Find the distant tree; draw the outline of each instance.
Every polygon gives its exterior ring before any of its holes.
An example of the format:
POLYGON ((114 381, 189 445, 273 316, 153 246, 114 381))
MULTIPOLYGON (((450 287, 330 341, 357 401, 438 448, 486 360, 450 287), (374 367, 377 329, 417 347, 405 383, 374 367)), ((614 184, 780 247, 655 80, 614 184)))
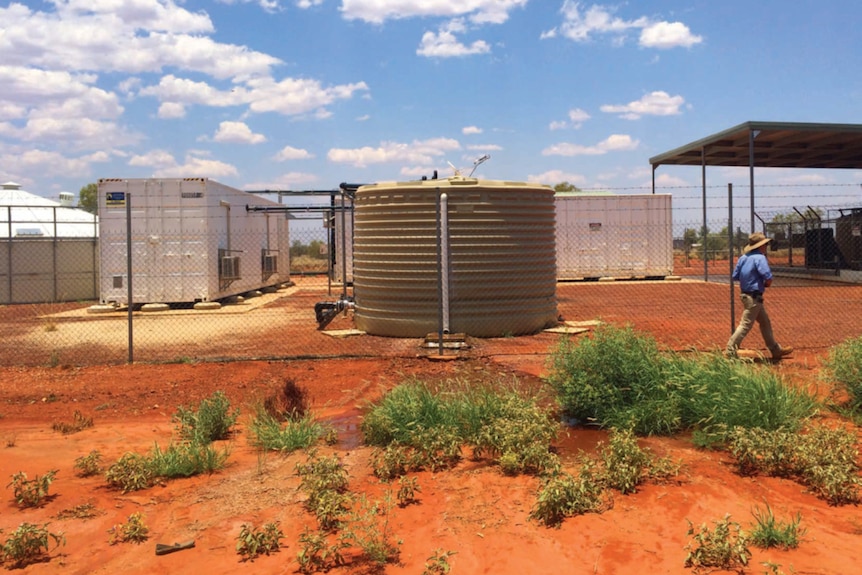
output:
POLYGON ((582 191, 578 187, 566 181, 554 185, 555 192, 577 192, 582 191))
POLYGON ((683 241, 686 248, 689 248, 698 241, 698 233, 696 229, 690 228, 685 228, 683 235, 683 241))
POLYGON ((80 188, 79 195, 78 207, 94 215, 98 213, 98 187, 96 183, 90 183, 80 188))
POLYGON ((774 235, 779 239, 786 239, 788 230, 792 234, 803 234, 805 230, 806 219, 808 222, 821 220, 825 212, 820 208, 806 208, 802 215, 796 212, 779 213, 773 216, 769 223, 774 235))

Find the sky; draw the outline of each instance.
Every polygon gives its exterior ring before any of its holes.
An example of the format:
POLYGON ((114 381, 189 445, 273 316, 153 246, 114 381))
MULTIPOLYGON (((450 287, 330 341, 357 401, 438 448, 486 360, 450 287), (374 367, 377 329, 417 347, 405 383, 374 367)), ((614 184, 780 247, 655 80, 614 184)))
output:
MULTIPOLYGON (((648 192, 652 176, 649 158, 747 121, 862 123, 862 4, 856 0, 664 0, 598 3, 556 0, 49 0, 0 3, 0 182, 15 181, 29 191, 52 199, 101 178, 206 177, 240 189, 329 190, 343 182, 366 183, 454 175, 555 184, 566 181, 586 190, 648 192)), ((824 193, 837 203, 861 203, 859 170, 760 170, 758 180, 771 195, 824 193)), ((656 174, 659 190, 700 189, 700 168, 660 167, 656 174)), ((715 169, 707 174, 711 186, 747 185, 748 169, 715 169)))

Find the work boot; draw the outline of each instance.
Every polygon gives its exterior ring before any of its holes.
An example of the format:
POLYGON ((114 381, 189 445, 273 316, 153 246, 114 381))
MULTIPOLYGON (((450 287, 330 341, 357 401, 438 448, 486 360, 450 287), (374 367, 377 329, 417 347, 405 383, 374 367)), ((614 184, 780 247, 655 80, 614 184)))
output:
POLYGON ((791 347, 780 347, 778 352, 773 354, 773 361, 780 361, 784 357, 789 355, 793 353, 794 349, 791 347))

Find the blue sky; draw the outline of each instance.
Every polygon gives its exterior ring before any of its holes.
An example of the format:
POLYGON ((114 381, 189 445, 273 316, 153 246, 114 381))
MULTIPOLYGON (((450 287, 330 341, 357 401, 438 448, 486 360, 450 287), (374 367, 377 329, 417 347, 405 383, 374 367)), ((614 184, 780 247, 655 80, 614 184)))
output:
MULTIPOLYGON (((862 123, 862 5, 856 0, 705 0, 598 3, 552 0, 54 0, 5 3, 0 8, 0 179, 16 181, 32 192, 51 198, 104 177, 208 177, 241 189, 333 189, 340 183, 416 179, 437 169, 441 177, 452 175, 450 163, 467 174, 479 156, 491 155, 475 172, 482 177, 554 184, 565 180, 585 189, 636 190, 651 183, 650 157, 746 121, 862 123)), ((858 171, 760 170, 758 183, 787 185, 804 198, 806 185, 822 186, 847 201, 860 200, 858 171)), ((700 186, 699 168, 663 167, 657 173, 659 187, 700 186)), ((747 183, 747 170, 725 170, 710 176, 712 184, 747 183)))

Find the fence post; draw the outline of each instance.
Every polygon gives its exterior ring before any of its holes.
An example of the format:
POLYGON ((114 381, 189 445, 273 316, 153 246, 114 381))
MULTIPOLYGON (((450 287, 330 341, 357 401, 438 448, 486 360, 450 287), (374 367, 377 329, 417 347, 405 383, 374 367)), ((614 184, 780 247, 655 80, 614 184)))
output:
POLYGON ((733 278, 734 264, 733 260, 734 252, 733 209, 732 183, 728 183, 728 240, 729 277, 730 297, 730 319, 731 335, 735 329, 734 281, 733 278))
POLYGON ((128 330, 128 363, 133 364, 133 293, 132 284, 132 250, 133 246, 132 237, 131 204, 131 199, 127 184, 125 195, 126 216, 127 218, 126 226, 127 240, 127 305, 128 330))

